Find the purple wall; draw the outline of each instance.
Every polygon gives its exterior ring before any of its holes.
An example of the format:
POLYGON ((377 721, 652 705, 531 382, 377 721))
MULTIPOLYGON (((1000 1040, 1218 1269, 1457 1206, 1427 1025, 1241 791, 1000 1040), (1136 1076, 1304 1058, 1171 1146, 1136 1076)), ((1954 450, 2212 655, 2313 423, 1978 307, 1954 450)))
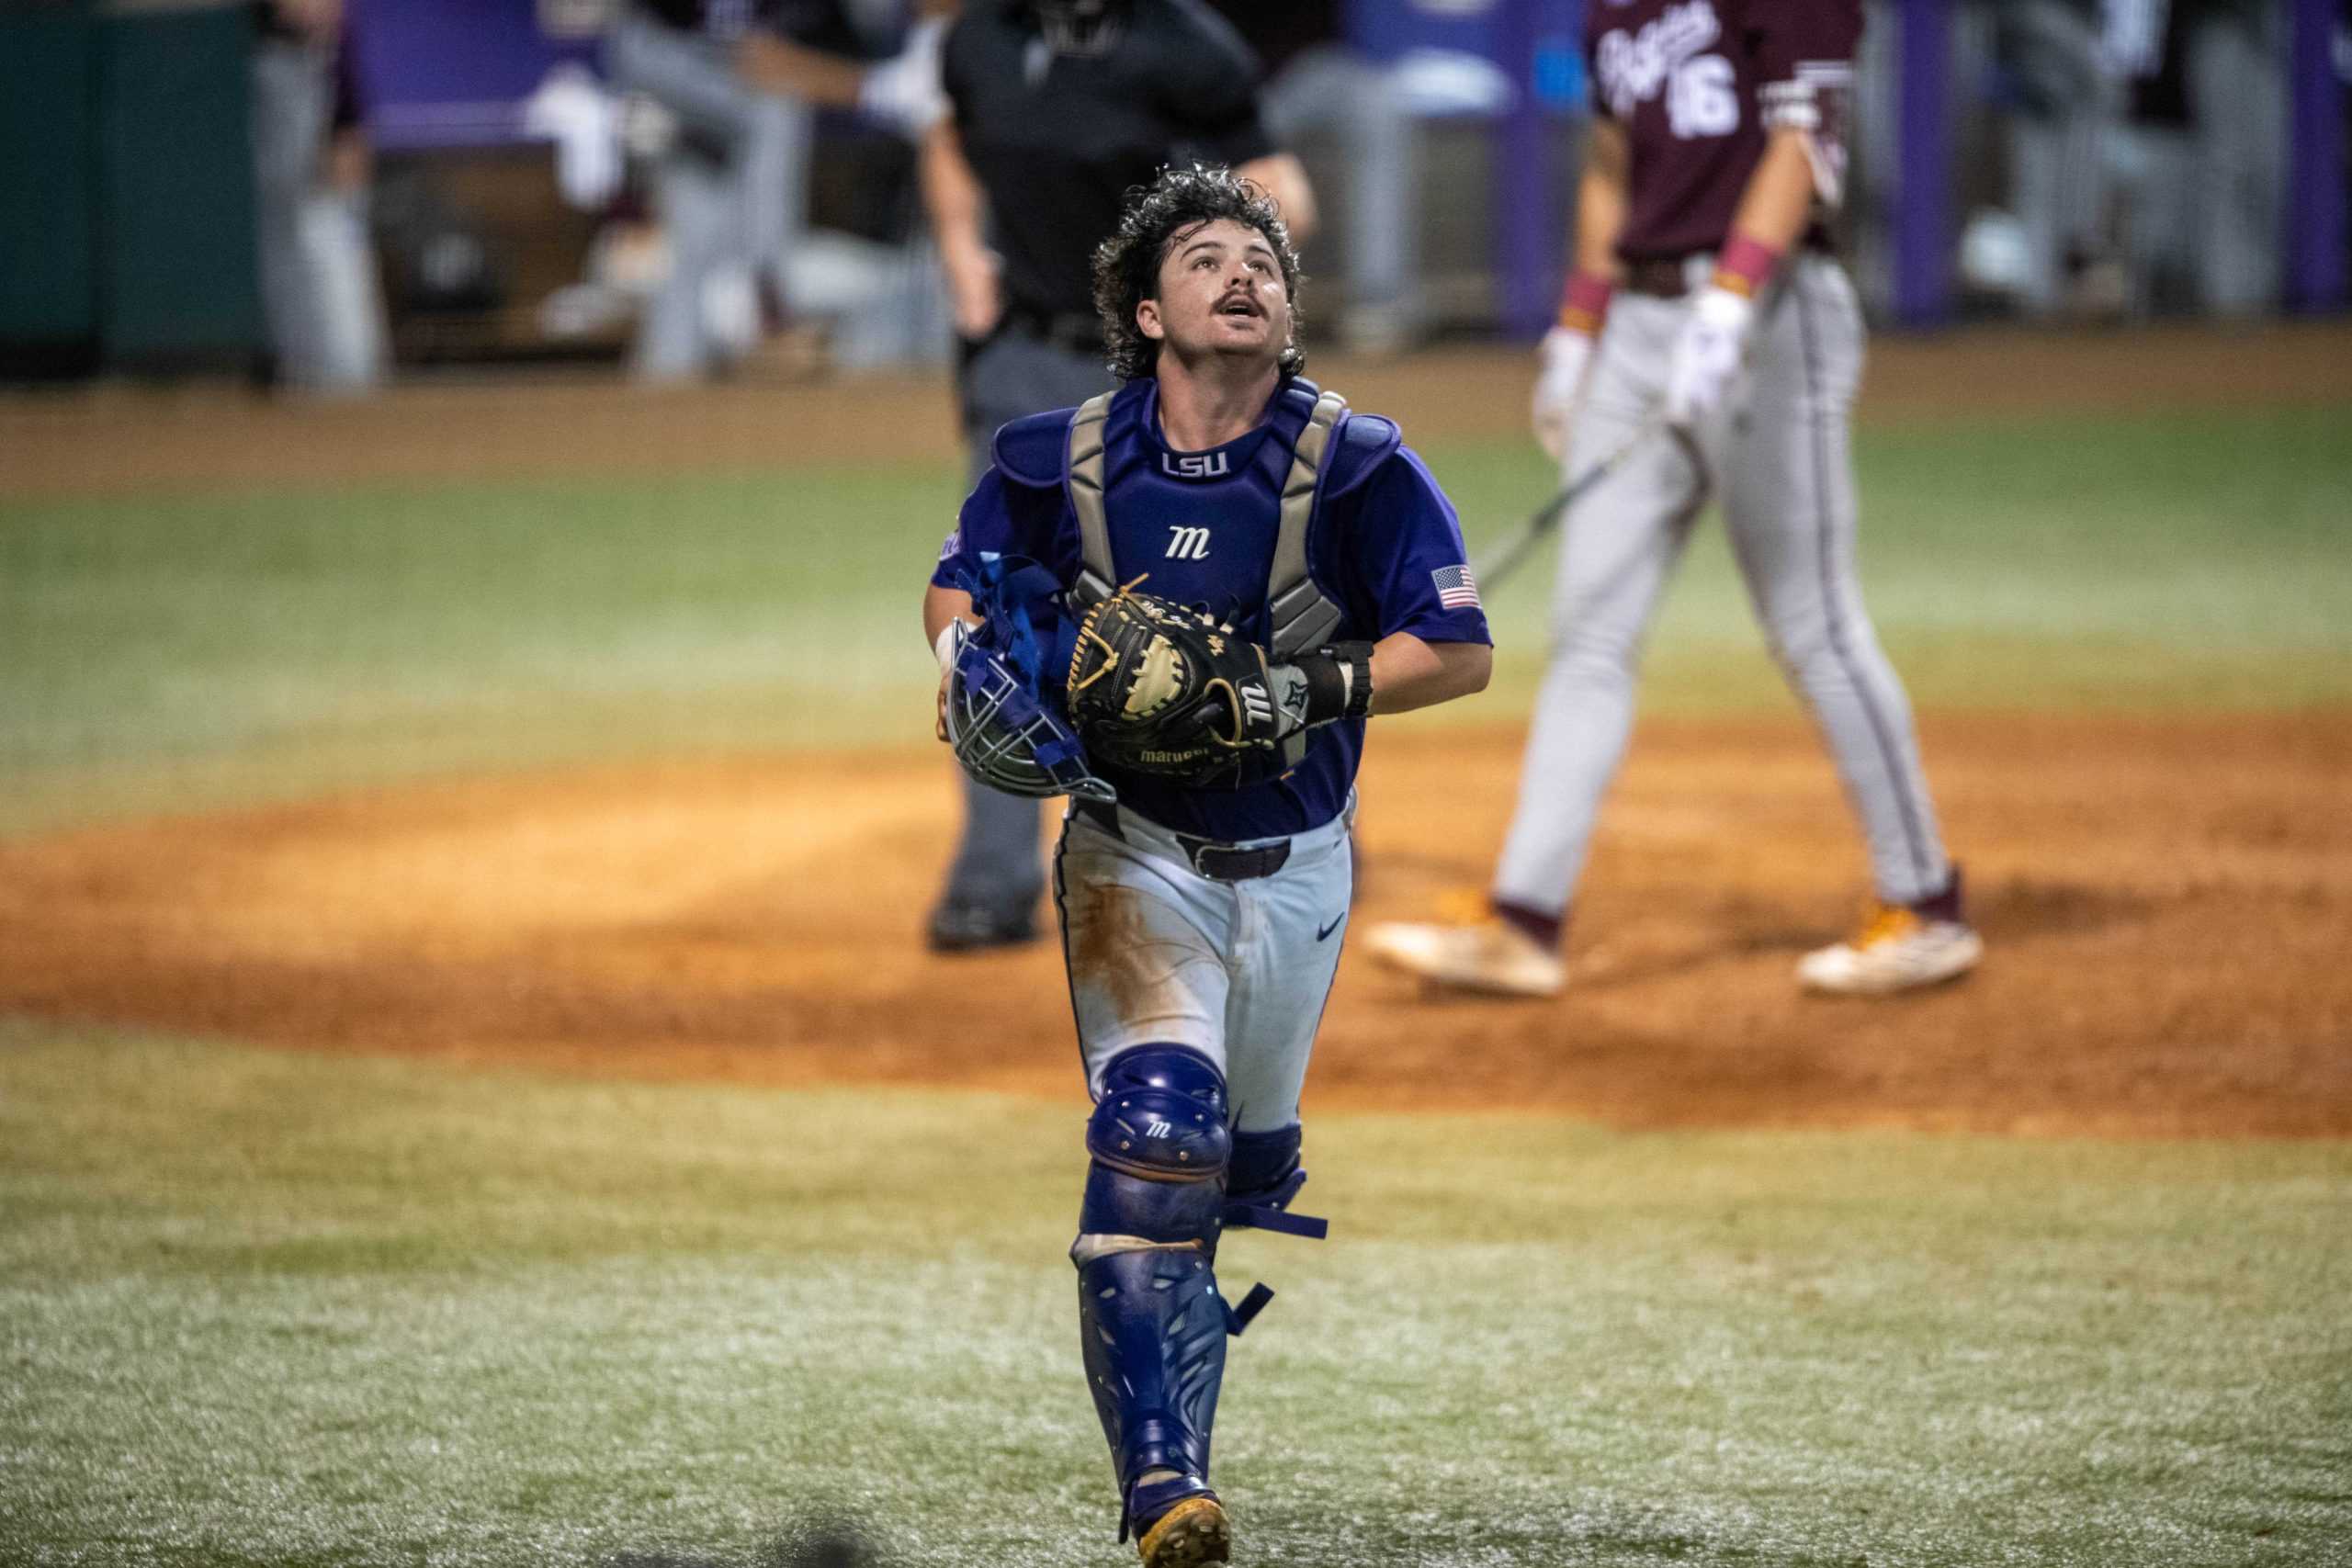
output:
POLYGON ((349 0, 348 10, 358 83, 370 132, 379 145, 393 151, 502 145, 520 140, 520 107, 553 66, 567 60, 594 64, 600 47, 595 39, 552 40, 538 28, 534 0, 349 0))
POLYGON ((2347 253, 2345 85, 2335 54, 2339 19, 2336 0, 2292 0, 2290 52, 2292 88, 2288 209, 2287 295, 2290 308, 2306 311, 2340 310, 2347 304, 2347 253))

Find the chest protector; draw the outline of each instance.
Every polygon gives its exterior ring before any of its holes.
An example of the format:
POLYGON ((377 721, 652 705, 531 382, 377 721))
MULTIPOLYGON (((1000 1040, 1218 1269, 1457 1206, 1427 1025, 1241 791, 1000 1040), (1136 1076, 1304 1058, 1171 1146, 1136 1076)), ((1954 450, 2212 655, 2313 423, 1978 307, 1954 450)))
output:
MULTIPOLYGON (((1336 429, 1348 409, 1343 396, 1295 378, 1278 395, 1278 400, 1313 399, 1304 423, 1290 442, 1292 458, 1279 493, 1277 527, 1264 597, 1270 629, 1267 645, 1274 658, 1284 660, 1326 645, 1339 626, 1343 614, 1313 580, 1307 566, 1307 544, 1336 429)), ((1105 497, 1106 427, 1115 392, 1105 392, 1080 405, 1069 422, 1064 470, 1066 491, 1079 525, 1082 566, 1069 596, 1079 614, 1113 593, 1118 586, 1105 497)), ((1277 772, 1287 771, 1304 759, 1309 736, 1302 729, 1283 740, 1277 772)), ((1278 407, 1272 436, 1279 437, 1290 423, 1278 407)))

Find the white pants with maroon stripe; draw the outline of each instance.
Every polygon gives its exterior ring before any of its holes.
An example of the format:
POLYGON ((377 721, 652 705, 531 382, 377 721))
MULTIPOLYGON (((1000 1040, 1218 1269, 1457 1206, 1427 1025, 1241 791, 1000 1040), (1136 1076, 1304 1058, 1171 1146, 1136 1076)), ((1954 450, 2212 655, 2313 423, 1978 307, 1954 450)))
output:
MULTIPOLYGON (((1783 671, 1816 719, 1867 840, 1878 896, 1905 903, 1939 892, 1950 874, 1904 688, 1880 648, 1863 604, 1856 570, 1856 506, 1849 455, 1849 415, 1862 364, 1864 331, 1854 290, 1843 270, 1828 259, 1801 254, 1760 311, 1747 374, 1693 444, 1655 434, 1566 516, 1555 597, 1553 642, 1529 738, 1517 808, 1493 887, 1498 898, 1541 910, 1565 910, 1584 864, 1599 804, 1622 760, 1631 728, 1639 649, 1659 594, 1706 500, 1720 500, 1737 565, 1783 671)), ((1688 302, 1620 291, 1612 302, 1564 469, 1572 479, 1614 449, 1658 406, 1688 302)))

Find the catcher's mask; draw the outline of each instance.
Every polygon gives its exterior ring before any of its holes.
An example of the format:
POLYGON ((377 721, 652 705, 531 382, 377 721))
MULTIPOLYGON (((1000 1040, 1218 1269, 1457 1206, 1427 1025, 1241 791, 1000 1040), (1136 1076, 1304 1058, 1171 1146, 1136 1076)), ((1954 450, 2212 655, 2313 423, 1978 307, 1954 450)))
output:
POLYGON ((1124 28, 1129 0, 1029 0, 1047 44, 1057 52, 1069 55, 1098 55, 1108 51, 1116 42, 1124 28))
POLYGON ((1092 773, 1075 730, 1043 703, 1034 685, 1021 676, 1006 655, 986 645, 957 622, 945 716, 948 739, 959 762, 974 779, 1005 793, 1034 798, 1069 795, 1109 804, 1116 799, 1114 788, 1092 773))

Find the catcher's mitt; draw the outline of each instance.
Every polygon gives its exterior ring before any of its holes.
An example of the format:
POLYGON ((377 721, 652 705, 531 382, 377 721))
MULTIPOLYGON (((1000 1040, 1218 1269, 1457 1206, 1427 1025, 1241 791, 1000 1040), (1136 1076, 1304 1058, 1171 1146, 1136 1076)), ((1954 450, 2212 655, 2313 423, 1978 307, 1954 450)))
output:
POLYGON ((1090 755, 1098 762, 1192 784, 1207 784, 1250 755, 1276 748, 1278 723, 1264 650, 1204 615, 1129 586, 1091 607, 1080 624, 1067 682, 1067 709, 1090 755))

